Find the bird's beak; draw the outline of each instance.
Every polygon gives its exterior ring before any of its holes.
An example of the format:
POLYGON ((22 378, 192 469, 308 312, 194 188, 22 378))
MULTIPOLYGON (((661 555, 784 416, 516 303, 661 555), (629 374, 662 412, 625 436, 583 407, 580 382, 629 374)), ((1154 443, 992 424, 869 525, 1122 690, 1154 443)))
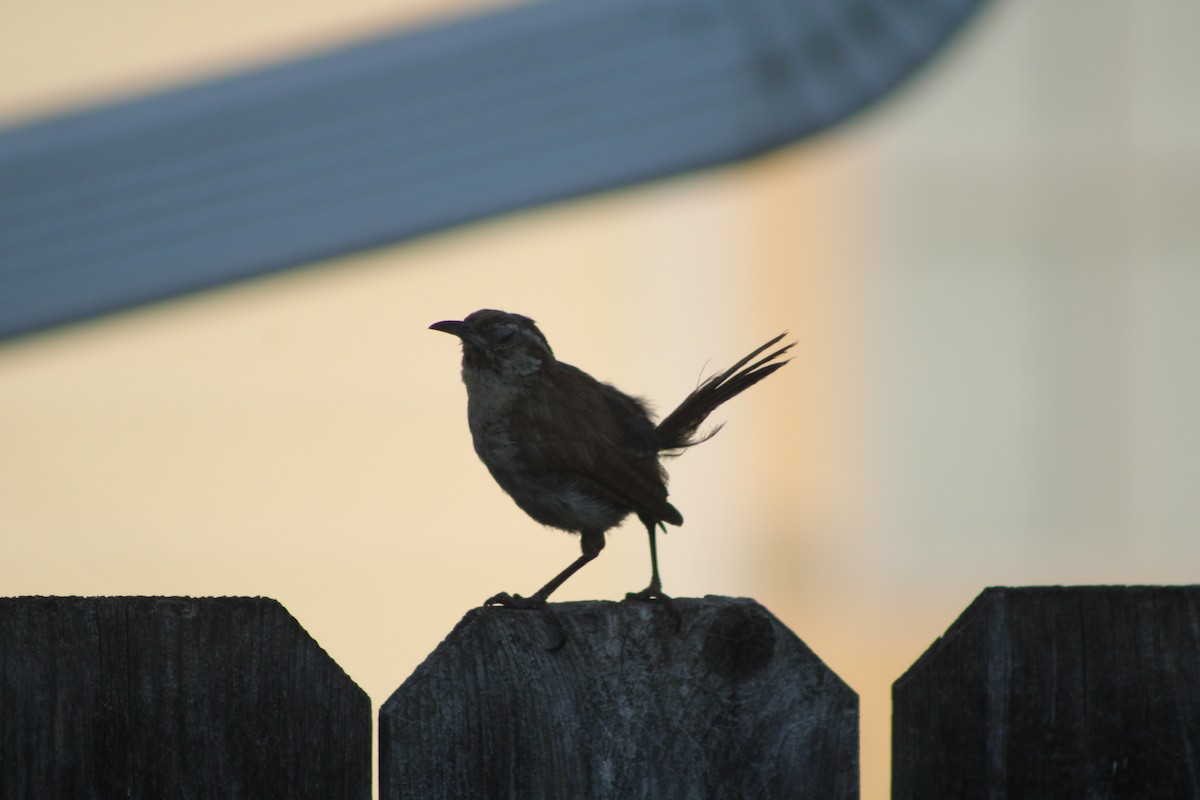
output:
POLYGON ((465 335, 471 328, 466 322, 454 320, 446 320, 433 323, 429 327, 430 329, 447 333, 461 337, 465 335))
POLYGON ((465 342, 468 342, 476 345, 482 347, 484 343, 470 324, 464 321, 450 320, 447 320, 434 323, 428 327, 433 330, 455 335, 465 342))

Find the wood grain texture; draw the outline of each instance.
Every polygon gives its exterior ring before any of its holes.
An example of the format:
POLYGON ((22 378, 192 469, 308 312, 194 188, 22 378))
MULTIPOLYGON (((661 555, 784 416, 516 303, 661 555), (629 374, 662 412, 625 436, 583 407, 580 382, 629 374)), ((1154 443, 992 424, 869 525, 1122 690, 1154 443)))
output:
POLYGON ((380 715, 380 798, 397 798, 592 798, 822 798, 858 798, 858 697, 790 631, 752 600, 710 597, 677 601, 683 622, 677 633, 666 610, 646 604, 597 602, 551 604, 569 638, 561 651, 548 652, 556 634, 539 613, 494 608, 474 609, 382 707, 380 715))
POLYGON ((1173 587, 1083 587, 993 588, 986 590, 894 686, 893 745, 893 797, 902 800, 957 798, 1093 798, 1200 799, 1200 586, 1173 587))
POLYGON ((266 598, 74 597, 0 598, 0 797, 5 798, 302 798, 371 798, 371 712, 369 699, 319 647, 278 602, 266 598))

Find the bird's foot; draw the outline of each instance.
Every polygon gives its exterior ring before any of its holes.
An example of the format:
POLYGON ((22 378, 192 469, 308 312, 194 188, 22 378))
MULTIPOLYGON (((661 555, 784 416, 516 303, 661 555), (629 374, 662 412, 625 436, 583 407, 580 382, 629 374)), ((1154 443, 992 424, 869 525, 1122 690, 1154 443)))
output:
POLYGON ((627 601, 658 602, 672 603, 672 598, 664 593, 660 586, 652 585, 638 592, 627 592, 625 599, 627 601))
POLYGON ((540 611, 554 632, 555 640, 546 650, 550 652, 555 652, 561 649, 567 642, 567 632, 561 621, 555 613, 551 611, 546 599, 536 596, 527 598, 517 594, 512 595, 503 592, 493 596, 486 601, 483 606, 495 606, 520 610, 533 610, 540 611))
POLYGON ((484 602, 483 606, 496 606, 514 609, 527 610, 544 610, 547 605, 546 599, 535 596, 527 598, 519 594, 510 594, 506 592, 501 592, 489 598, 484 602))
POLYGON ((628 592, 624 600, 638 602, 651 602, 661 604, 668 612, 674 623, 674 632, 679 632, 682 622, 682 615, 671 597, 665 594, 658 585, 653 584, 638 592, 628 592))

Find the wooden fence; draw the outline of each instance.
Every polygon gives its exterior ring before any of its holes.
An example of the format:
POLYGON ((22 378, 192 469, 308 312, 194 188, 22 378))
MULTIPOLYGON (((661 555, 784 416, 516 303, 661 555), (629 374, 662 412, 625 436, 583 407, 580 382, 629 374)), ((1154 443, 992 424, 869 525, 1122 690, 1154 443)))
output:
MULTIPOLYGON (((858 798, 858 697, 792 633, 753 600, 710 597, 679 601, 680 625, 660 607, 602 602, 554 604, 553 618, 501 609, 474 609, 381 708, 379 720, 379 798, 821 798, 858 798), (565 647, 548 649, 564 633, 565 647)), ((263 598, 34 598, 0 599, 0 798, 371 798, 371 701, 276 601, 263 598)), ((1200 800, 1200 586, 997 588, 985 590, 894 686, 893 798, 1155 798, 1200 800)))

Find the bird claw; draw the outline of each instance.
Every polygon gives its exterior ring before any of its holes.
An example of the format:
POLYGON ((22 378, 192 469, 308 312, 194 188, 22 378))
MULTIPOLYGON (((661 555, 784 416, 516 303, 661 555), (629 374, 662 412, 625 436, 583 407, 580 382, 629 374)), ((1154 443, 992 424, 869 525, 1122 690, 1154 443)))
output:
POLYGON ((680 630, 682 623, 682 615, 672 598, 661 591, 661 588, 652 585, 638 592, 630 592, 626 594, 625 601, 642 602, 651 602, 661 604, 668 612, 674 624, 673 634, 680 630))
POLYGON ((539 610, 546 608, 547 602, 544 598, 533 597, 527 598, 519 594, 510 594, 506 592, 501 592, 489 598, 484 602, 483 606, 495 606, 523 610, 539 610))
POLYGON ((546 599, 535 596, 527 598, 520 595, 501 592, 485 601, 484 606, 502 607, 519 610, 533 610, 540 611, 547 622, 553 629, 556 637, 552 645, 545 649, 549 652, 558 652, 567 642, 567 632, 561 621, 555 613, 551 611, 546 599))
POLYGON ((670 603, 673 599, 664 593, 658 588, 651 586, 638 592, 627 592, 625 601, 662 602, 670 603))

